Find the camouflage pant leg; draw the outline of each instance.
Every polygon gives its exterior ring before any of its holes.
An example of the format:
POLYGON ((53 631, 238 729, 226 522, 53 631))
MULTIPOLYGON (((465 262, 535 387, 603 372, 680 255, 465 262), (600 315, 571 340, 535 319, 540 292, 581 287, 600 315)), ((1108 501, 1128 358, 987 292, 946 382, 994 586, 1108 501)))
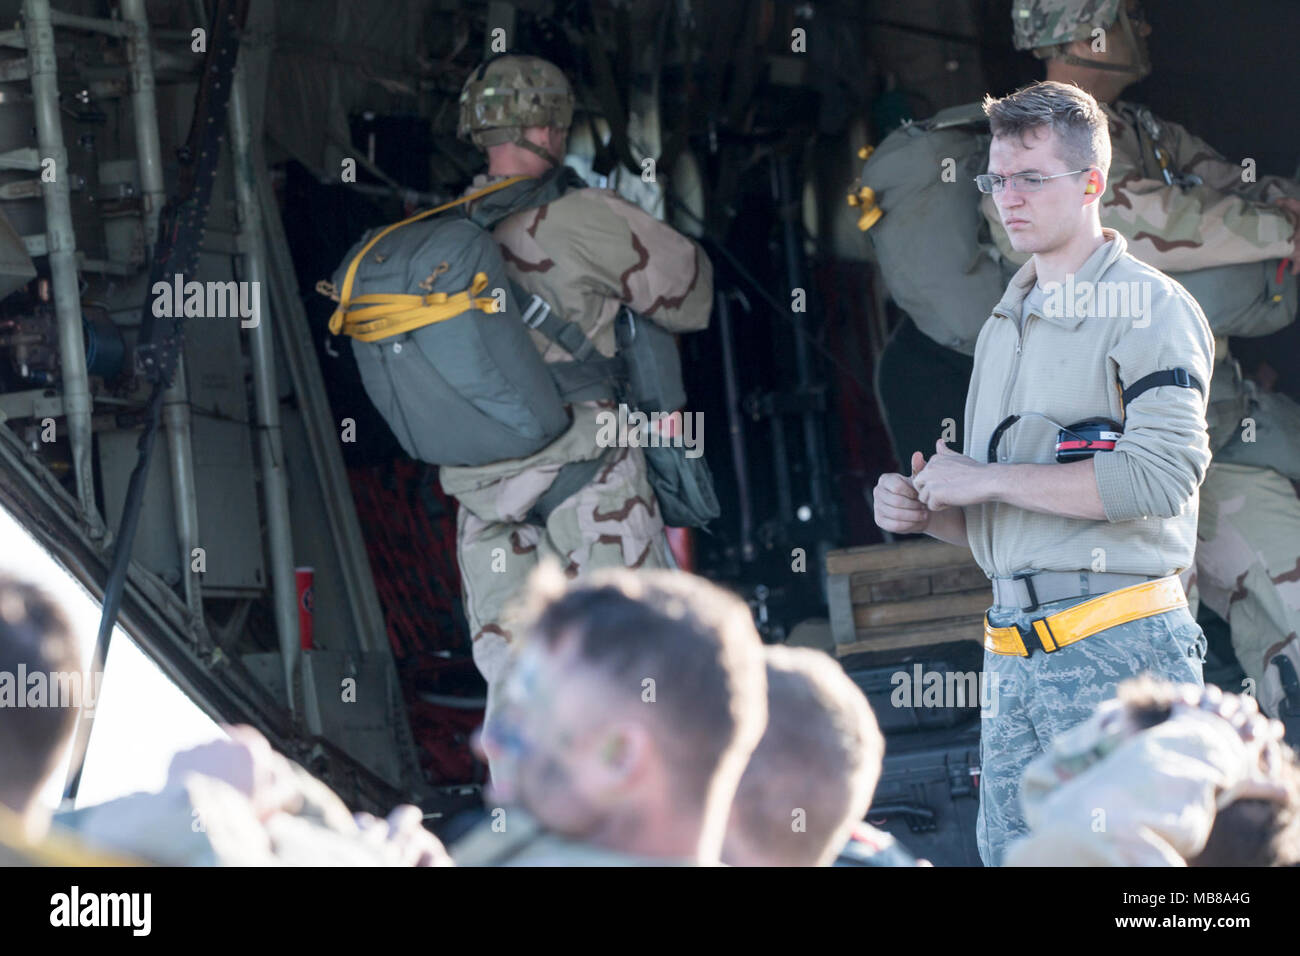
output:
MULTIPOLYGON (((996 705, 981 713, 981 770, 976 828, 979 856, 986 866, 1000 865, 1005 846, 1026 830, 1019 807, 1019 781, 1027 764, 1040 752, 1038 740, 1028 715, 1027 702, 1029 672, 1020 659, 996 654, 985 650, 983 679, 990 690, 990 704, 996 699, 996 705)), ((1006 622, 997 618, 991 610, 990 623, 1003 627, 1006 622)))
POLYGON ((475 662, 490 688, 501 678, 514 628, 509 618, 510 604, 540 561, 553 558, 571 579, 590 570, 609 567, 664 568, 668 563, 663 521, 647 476, 644 455, 639 448, 623 448, 598 472, 594 480, 553 508, 544 528, 524 522, 485 521, 463 506, 458 511, 458 551, 465 610, 472 637, 475 662))
MULTIPOLYGON (((1174 681, 1201 684, 1205 645, 1204 634, 1186 609, 1181 608, 1107 629, 1052 653, 1036 652, 1029 659, 985 653, 985 680, 990 683, 990 700, 997 704, 982 720, 980 805, 977 822, 977 838, 982 861, 988 866, 1000 866, 1010 842, 1027 831, 1020 799, 1020 783, 1025 767, 1060 734, 1085 721, 1100 703, 1114 696, 1119 682, 1143 672, 1174 681)), ((1050 603, 1032 614, 996 605, 989 613, 990 623, 998 627, 1015 623, 1027 628, 1031 621, 1080 603, 1082 598, 1050 603)))
POLYGON ((542 531, 541 527, 525 523, 484 521, 462 506, 458 511, 458 560, 462 583, 463 603, 470 630, 475 663, 490 687, 498 680, 505 665, 512 633, 506 613, 511 600, 519 593, 538 561, 538 544, 542 531))
POLYGON ((1278 653, 1288 657, 1300 674, 1300 540, 1300 502, 1289 479, 1271 469, 1228 463, 1212 463, 1202 484, 1197 557, 1197 577, 1202 599, 1230 625, 1233 648, 1263 711, 1275 717, 1282 692, 1278 669, 1267 665, 1278 653))
POLYGON ((539 549, 542 558, 555 558, 570 579, 591 570, 622 567, 655 569, 669 567, 664 527, 658 502, 650 485, 643 451, 638 448, 619 448, 593 481, 557 506, 549 516, 539 549))

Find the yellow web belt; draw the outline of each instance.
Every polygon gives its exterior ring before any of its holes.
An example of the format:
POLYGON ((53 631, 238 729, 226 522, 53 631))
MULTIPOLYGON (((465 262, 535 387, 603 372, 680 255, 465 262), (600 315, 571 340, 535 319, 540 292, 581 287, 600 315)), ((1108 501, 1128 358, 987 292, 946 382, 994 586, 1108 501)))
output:
POLYGON ((514 176, 453 201, 420 213, 386 227, 369 240, 349 263, 339 295, 339 303, 329 322, 330 334, 343 333, 366 342, 371 342, 454 317, 474 308, 490 314, 496 311, 496 300, 491 297, 477 297, 486 287, 489 278, 482 272, 475 274, 469 288, 457 293, 432 293, 427 295, 374 293, 351 298, 356 275, 362 259, 381 239, 401 227, 495 192, 528 177, 514 176))
POLYGON ((985 648, 994 653, 1011 656, 1028 656, 1035 649, 1051 652, 1118 625, 1186 606, 1188 601, 1178 576, 1170 576, 1116 590, 1032 622, 1033 641, 1016 626, 993 627, 984 616, 985 648))

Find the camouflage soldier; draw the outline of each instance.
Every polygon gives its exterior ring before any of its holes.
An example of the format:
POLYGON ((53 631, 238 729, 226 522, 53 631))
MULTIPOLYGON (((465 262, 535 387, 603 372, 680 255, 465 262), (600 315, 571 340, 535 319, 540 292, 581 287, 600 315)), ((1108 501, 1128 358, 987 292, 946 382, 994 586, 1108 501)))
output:
MULTIPOLYGON (((661 513, 647 476, 645 455, 639 447, 602 448, 597 440, 603 413, 613 410, 610 402, 572 402, 572 426, 559 439, 529 457, 474 467, 442 467, 442 487, 458 499, 458 556, 476 663, 491 687, 500 676, 512 630, 502 611, 540 559, 553 557, 570 577, 603 567, 660 568, 669 565, 661 513), (566 465, 601 460, 587 483, 539 517, 536 506, 566 465)), ((583 331, 603 357, 615 353, 614 318, 623 304, 676 333, 706 328, 712 300, 712 265, 698 245, 609 190, 574 187, 552 202, 508 216, 493 228, 512 280, 583 331)), ((575 101, 568 81, 556 66, 540 58, 510 55, 491 59, 472 74, 462 90, 459 134, 488 153, 489 169, 473 181, 471 192, 511 176, 542 177, 562 162, 575 101)), ((548 362, 569 360, 570 354, 536 329, 532 340, 548 362)))
POLYGON ((1283 725, 1260 715, 1252 697, 1222 694, 1218 689, 1163 683, 1146 678, 1129 681, 1085 723, 1056 739, 1025 771, 1022 794, 1031 833, 1008 851, 1008 866, 1293 866, 1300 857, 1300 816, 1296 812, 1300 771, 1293 752, 1281 742, 1283 725))
MULTIPOLYGON (((1300 502, 1289 479, 1300 479, 1294 424, 1300 420, 1300 408, 1283 395, 1257 394, 1228 351, 1228 335, 1267 335, 1295 319, 1295 284, 1278 260, 1292 259, 1290 273, 1300 272, 1300 182, 1279 177, 1255 178, 1178 125, 1154 117, 1148 108, 1117 100, 1123 89, 1151 71, 1144 42, 1151 29, 1133 0, 1016 0, 1013 9, 1014 45, 1047 61, 1047 78, 1080 85, 1103 103, 1110 121, 1112 171, 1101 209, 1101 223, 1126 236, 1131 254, 1180 280, 1200 301, 1216 335, 1216 363, 1211 387, 1210 438, 1214 459, 1201 489, 1201 510, 1194 580, 1201 598, 1230 625, 1234 650, 1266 713, 1276 716, 1285 692, 1275 657, 1282 654, 1300 674, 1300 502), (1229 285, 1252 281, 1262 300, 1256 308, 1242 311, 1227 301, 1241 297, 1229 285)), ((995 242, 1007 261, 1018 265, 1026 258, 1014 252, 989 196, 982 206, 995 242)))

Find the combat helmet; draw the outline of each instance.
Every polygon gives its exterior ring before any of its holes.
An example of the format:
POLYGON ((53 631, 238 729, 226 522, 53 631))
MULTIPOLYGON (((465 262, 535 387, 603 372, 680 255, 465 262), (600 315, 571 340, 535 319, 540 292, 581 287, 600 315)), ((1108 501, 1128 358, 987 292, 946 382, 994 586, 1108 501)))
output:
POLYGON ((571 85, 561 70, 550 62, 538 57, 514 54, 502 54, 486 61, 472 72, 463 87, 459 101, 458 138, 471 141, 481 149, 510 141, 541 156, 554 165, 555 160, 541 148, 525 139, 524 130, 530 127, 556 127, 567 130, 572 122, 575 100, 571 85))
POLYGON ((1145 42, 1135 26, 1145 18, 1141 13, 1130 14, 1125 0, 1013 0, 1012 10, 1014 46, 1018 50, 1031 50, 1038 59, 1058 58, 1074 65, 1132 74, 1135 82, 1152 72, 1145 42), (1130 61, 1126 63, 1107 63, 1065 52, 1063 46, 1078 40, 1092 40, 1095 29, 1109 30, 1113 24, 1117 26, 1130 54, 1130 61))

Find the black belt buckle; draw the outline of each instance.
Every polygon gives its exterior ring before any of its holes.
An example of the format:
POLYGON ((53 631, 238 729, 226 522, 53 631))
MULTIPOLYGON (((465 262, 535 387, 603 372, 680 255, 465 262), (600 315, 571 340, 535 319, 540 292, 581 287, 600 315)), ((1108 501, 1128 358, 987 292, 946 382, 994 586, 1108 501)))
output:
POLYGON ((1012 576, 1014 581, 1024 581, 1028 596, 1031 602, 1028 607, 1021 606, 1021 611, 1033 611, 1038 609, 1040 605, 1038 599, 1032 580, 1034 572, 1023 572, 1012 576))
POLYGON ((1043 646, 1033 625, 1032 621, 1027 627, 1023 627, 1017 623, 1016 627, 1026 651, 1026 659, 1030 658, 1036 650, 1043 650, 1043 646))

